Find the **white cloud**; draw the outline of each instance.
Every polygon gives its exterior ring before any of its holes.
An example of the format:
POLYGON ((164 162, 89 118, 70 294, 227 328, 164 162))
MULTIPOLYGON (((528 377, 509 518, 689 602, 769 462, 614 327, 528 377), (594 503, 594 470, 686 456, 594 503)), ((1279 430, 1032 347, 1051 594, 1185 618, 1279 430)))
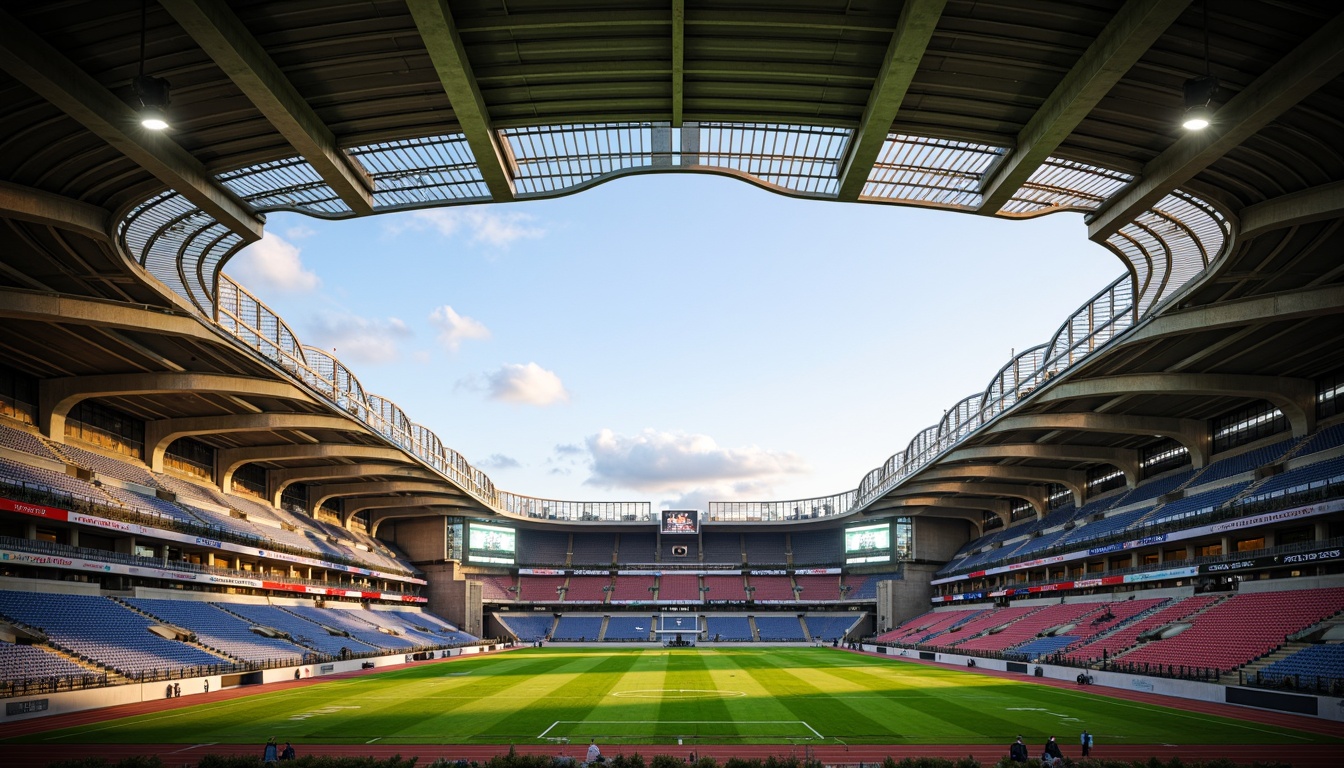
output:
POLYGON ((263 293, 273 292, 306 293, 317 289, 321 282, 317 275, 303 266, 301 258, 301 249, 275 233, 265 232, 261 240, 246 247, 228 262, 228 273, 247 289, 263 293))
POLYGON ((666 492, 682 494, 687 499, 700 492, 719 494, 713 497, 722 501, 725 493, 739 494, 764 493, 772 482, 807 472, 808 468, 802 458, 790 452, 771 451, 755 446, 728 448, 720 446, 709 436, 646 429, 636 435, 627 436, 605 429, 585 440, 592 459, 592 473, 586 484, 607 488, 623 488, 647 492, 666 492))
POLYGON ((409 230, 418 231, 432 230, 448 239, 464 233, 473 242, 505 248, 518 240, 541 238, 545 233, 545 229, 537 225, 533 216, 520 212, 509 212, 501 213, 488 210, 451 208, 417 211, 397 219, 388 225, 393 236, 409 230))
POLYGON ((519 461, 509 456, 496 453, 477 463, 480 468, 492 470, 502 470, 520 468, 521 464, 519 461))
POLYGON ((531 362, 527 364, 507 364, 484 376, 484 388, 491 399, 507 402, 540 406, 546 406, 569 401, 570 396, 558 375, 531 362))
POLYGON ((399 357, 399 342, 411 336, 412 332, 405 322, 395 317, 384 319, 372 319, 346 313, 326 312, 314 318, 304 335, 318 347, 327 350, 336 350, 332 353, 344 362, 377 364, 391 362, 399 357))
POLYGON ((491 334, 484 324, 470 317, 460 315, 450 306, 446 304, 435 309, 430 315, 430 322, 439 329, 438 339, 448 351, 456 352, 464 340, 489 338, 491 334))
POLYGON ((769 500, 776 497, 773 484, 768 482, 744 481, 736 483, 721 483, 698 486, 681 493, 675 497, 662 500, 659 505, 662 509, 688 509, 707 510, 710 501, 752 501, 769 500))
POLYGON ((285 239, 294 240, 301 240, 316 235, 318 232, 305 224, 300 223, 288 228, 284 232, 285 239))

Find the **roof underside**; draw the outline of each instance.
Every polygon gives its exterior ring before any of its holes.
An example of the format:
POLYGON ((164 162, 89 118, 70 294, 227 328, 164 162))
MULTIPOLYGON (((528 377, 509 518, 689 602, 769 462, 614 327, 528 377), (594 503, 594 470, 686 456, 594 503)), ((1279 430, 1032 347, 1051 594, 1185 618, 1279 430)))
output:
MULTIPOLYGON (((1340 305, 1340 185, 1344 183, 1344 62, 1341 8, 1331 0, 904 0, 696 0, 555 2, 551 0, 169 0, 146 3, 144 72, 170 81, 172 131, 151 136, 132 124, 132 82, 140 69, 140 0, 0 2, 0 299, 5 363, 43 379, 152 371, 194 371, 265 378, 282 368, 331 402, 322 406, 235 396, 139 394, 110 398, 107 404, 150 420, 279 411, 319 412, 354 391, 360 398, 351 432, 235 431, 198 438, 224 449, 281 443, 430 444, 486 509, 499 509, 488 481, 388 402, 367 396, 339 362, 303 349, 280 319, 219 273, 229 256, 258 236, 265 210, 294 210, 336 218, 385 210, 554 196, 627 172, 694 170, 734 174, 786 194, 819 199, 921 205, 1011 217, 1070 210, 1090 212, 1093 237, 1115 251, 1131 274, 1072 317, 1047 350, 1010 363, 981 395, 973 395, 876 482, 874 501, 952 445, 1035 443, 1137 449, 1154 437, 1096 430, 981 428, 1002 414, 1088 412, 1204 420, 1262 398, 1255 388, 1102 394, 1034 405, 1028 395, 1061 371, 1071 380, 1157 372, 1310 380, 1344 367, 1340 305), (1208 305, 1238 305, 1268 294, 1302 295, 1310 310, 1261 313, 1160 334, 1144 328, 1208 305), (1182 83, 1207 71, 1219 77, 1218 118, 1206 138, 1181 136, 1182 83), (198 320, 205 331, 188 335, 97 320, 102 303, 164 307, 198 320), (93 299, 82 321, 39 306, 33 294, 93 299)), ((1022 457, 994 461, 1067 472, 1100 462, 1022 457)))

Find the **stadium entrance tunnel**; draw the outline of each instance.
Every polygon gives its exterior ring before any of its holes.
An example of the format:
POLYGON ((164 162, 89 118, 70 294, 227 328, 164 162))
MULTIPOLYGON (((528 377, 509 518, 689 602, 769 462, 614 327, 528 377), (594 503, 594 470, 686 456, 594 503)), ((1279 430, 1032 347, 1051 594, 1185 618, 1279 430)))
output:
POLYGON ((247 673, 233 674, 228 674, 220 676, 220 689, 226 689, 244 686, 261 685, 264 683, 262 671, 256 671, 247 673))

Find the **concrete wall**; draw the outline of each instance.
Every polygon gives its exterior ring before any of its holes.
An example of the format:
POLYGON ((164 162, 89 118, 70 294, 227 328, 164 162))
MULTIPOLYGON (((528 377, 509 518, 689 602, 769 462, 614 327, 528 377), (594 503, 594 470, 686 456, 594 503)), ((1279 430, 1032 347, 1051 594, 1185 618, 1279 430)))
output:
POLYGON ((96 583, 9 577, 0 576, 0 589, 12 591, 66 594, 98 595, 102 594, 100 585, 96 583))
POLYGON ((396 544, 412 562, 434 562, 446 560, 448 556, 449 543, 448 536, 448 521, 446 517, 436 516, 426 518, 393 520, 381 524, 378 529, 378 538, 396 544))
POLYGON ((912 516, 913 554, 916 560, 923 562, 935 562, 940 565, 949 561, 958 550, 975 536, 975 529, 968 521, 960 519, 912 516))
POLYGON ((424 577, 428 583, 429 611, 454 623, 463 630, 479 637, 487 635, 482 621, 481 588, 479 582, 469 581, 457 563, 451 561, 422 566, 424 577))
POLYGON ((879 630, 896 626, 905 621, 926 612, 931 609, 930 599, 933 591, 930 583, 938 566, 924 563, 907 563, 903 565, 904 579, 879 582, 877 596, 879 630))

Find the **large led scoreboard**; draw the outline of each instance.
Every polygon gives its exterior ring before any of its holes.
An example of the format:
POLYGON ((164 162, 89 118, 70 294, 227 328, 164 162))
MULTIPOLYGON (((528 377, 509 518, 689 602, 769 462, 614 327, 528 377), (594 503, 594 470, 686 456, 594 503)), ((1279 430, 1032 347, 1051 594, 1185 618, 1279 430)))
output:
POLYGON ((852 565, 891 562, 893 554, 891 522, 885 522, 852 527, 844 529, 844 556, 846 565, 852 565))
POLYGON ((513 565, 516 559, 516 533, 514 529, 471 521, 468 526, 467 537, 467 560, 471 562, 513 565))

